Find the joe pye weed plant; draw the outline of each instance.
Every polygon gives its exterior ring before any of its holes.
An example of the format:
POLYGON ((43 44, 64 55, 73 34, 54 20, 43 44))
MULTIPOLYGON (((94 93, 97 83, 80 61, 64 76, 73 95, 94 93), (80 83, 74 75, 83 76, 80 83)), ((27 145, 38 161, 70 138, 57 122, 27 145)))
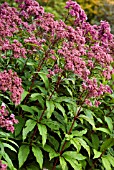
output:
POLYGON ((114 149, 113 151, 114 140, 113 119, 114 95, 113 91, 114 87, 113 83, 114 79, 114 37, 110 32, 110 26, 107 21, 102 21, 97 25, 92 25, 87 22, 87 17, 83 9, 75 2, 71 0, 67 1, 65 7, 68 13, 64 21, 60 20, 54 20, 54 16, 50 13, 46 13, 39 3, 33 0, 17 0, 13 3, 15 7, 11 7, 5 2, 0 7, 0 93, 0 100, 1 104, 0 111, 0 170, 36 170, 46 168, 50 170, 67 170, 71 169, 78 170, 112 170, 114 167, 114 149))

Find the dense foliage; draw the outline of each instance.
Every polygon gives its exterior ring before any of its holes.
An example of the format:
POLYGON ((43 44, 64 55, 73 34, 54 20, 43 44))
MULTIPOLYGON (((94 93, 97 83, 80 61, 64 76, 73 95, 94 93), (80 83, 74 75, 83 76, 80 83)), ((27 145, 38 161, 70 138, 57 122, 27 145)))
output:
POLYGON ((111 170, 114 166, 114 152, 113 148, 114 144, 114 118, 113 114, 114 98, 114 87, 113 83, 114 79, 114 37, 110 32, 110 27, 109 23, 105 21, 101 21, 99 25, 92 25, 87 21, 87 17, 84 11, 77 3, 71 0, 67 1, 65 6, 66 14, 64 20, 55 20, 53 15, 44 11, 43 7, 35 0, 17 0, 11 3, 16 7, 11 7, 5 2, 0 7, 0 52, 1 56, 0 61, 0 138, 0 169, 3 170, 36 170, 45 169, 52 170, 66 170, 70 169, 79 170, 111 170))

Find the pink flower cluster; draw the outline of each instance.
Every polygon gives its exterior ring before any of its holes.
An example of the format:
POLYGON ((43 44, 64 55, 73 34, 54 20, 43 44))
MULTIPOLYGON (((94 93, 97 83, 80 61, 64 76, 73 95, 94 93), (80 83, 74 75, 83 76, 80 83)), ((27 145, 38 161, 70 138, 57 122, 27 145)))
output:
POLYGON ((0 170, 7 170, 7 165, 2 163, 1 159, 0 161, 0 170))
POLYGON ((81 78, 86 80, 88 77, 90 73, 89 69, 87 68, 86 63, 83 59, 82 57, 81 59, 82 51, 80 52, 74 44, 75 43, 64 43, 62 49, 59 49, 58 52, 60 55, 64 56, 65 60, 65 69, 68 70, 72 71, 81 78))
POLYGON ((21 9, 20 14, 20 16, 22 16, 26 19, 27 19, 31 16, 34 16, 35 18, 39 18, 44 12, 43 6, 42 8, 37 1, 33 0, 15 0, 18 4, 19 2, 19 8, 21 9))
MULTIPOLYGON (((102 96, 104 95, 102 94, 108 93, 112 93, 112 92, 111 88, 107 85, 104 85, 101 83, 98 85, 97 79, 93 78, 95 79, 89 79, 82 83, 82 87, 84 91, 85 89, 87 92, 87 97, 85 101, 86 104, 90 106, 92 106, 92 104, 90 100, 91 98, 96 99, 102 96)), ((100 103, 100 101, 96 100, 95 101, 95 106, 99 107, 98 106, 100 103)))
POLYGON ((17 32, 19 30, 18 28, 18 24, 19 26, 22 22, 23 21, 19 18, 17 9, 13 7, 10 7, 6 2, 0 6, 0 36, 2 37, 6 37, 6 36, 10 37, 14 35, 13 34, 17 32))
POLYGON ((18 122, 19 121, 15 119, 15 115, 13 114, 12 113, 9 117, 9 113, 7 109, 6 111, 6 107, 4 103, 2 103, 0 110, 0 127, 5 128, 7 128, 5 129, 13 133, 14 131, 14 124, 17 124, 18 122))
POLYGON ((48 72, 49 70, 48 78, 49 78, 54 75, 60 73, 61 73, 64 71, 60 68, 59 68, 57 64, 56 64, 53 69, 54 70, 49 69, 48 72))
POLYGON ((16 72, 12 72, 12 70, 7 70, 9 71, 4 70, 6 71, 0 72, 0 89, 1 91, 6 92, 7 90, 11 92, 11 96, 10 96, 12 100, 15 104, 16 105, 18 105, 19 104, 21 99, 21 95, 23 92, 23 90, 21 82, 22 82, 21 78, 18 77, 16 72))
POLYGON ((6 53, 9 49, 10 50, 12 51, 12 56, 11 57, 17 58, 21 57, 26 58, 26 55, 27 51, 26 50, 18 40, 13 40, 13 43, 9 43, 11 42, 7 39, 3 40, 1 40, 0 43, 1 48, 2 52, 6 53))
POLYGON ((39 37, 37 38, 33 35, 32 35, 28 38, 24 39, 25 44, 28 43, 28 45, 31 44, 31 51, 30 49, 26 51, 28 51, 28 53, 34 54, 32 53, 37 52, 37 49, 42 47, 42 44, 45 43, 45 39, 40 39, 39 37))
POLYGON ((77 25, 87 20, 87 17, 84 11, 80 6, 80 5, 75 2, 71 0, 70 0, 66 2, 66 4, 65 8, 70 9, 69 14, 70 12, 70 15, 75 17, 76 18, 75 21, 76 26, 77 25))

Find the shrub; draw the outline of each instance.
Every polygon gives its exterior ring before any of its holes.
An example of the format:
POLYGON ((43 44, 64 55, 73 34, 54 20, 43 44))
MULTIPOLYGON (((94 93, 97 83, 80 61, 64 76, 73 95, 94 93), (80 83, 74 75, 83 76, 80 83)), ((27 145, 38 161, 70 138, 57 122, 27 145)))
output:
POLYGON ((113 103, 114 99, 113 90, 114 70, 113 68, 114 64, 113 60, 114 52, 113 48, 114 44, 114 38, 110 31, 110 25, 105 21, 101 21, 99 25, 92 25, 86 21, 87 17, 84 11, 76 2, 69 0, 66 4, 67 15, 64 20, 55 20, 53 15, 45 12, 43 8, 35 0, 16 0, 17 7, 10 7, 7 3, 3 3, 0 7, 0 50, 1 54, 0 63, 0 99, 1 103, 0 114, 0 144, 1 149, 0 154, 0 169, 5 170, 6 168, 13 170, 17 169, 22 170, 43 169, 45 168, 54 170, 59 169, 65 170, 70 169, 80 170, 85 169, 91 170, 96 169, 103 169, 110 170, 114 165, 114 153, 113 148, 114 142, 113 119, 113 103))

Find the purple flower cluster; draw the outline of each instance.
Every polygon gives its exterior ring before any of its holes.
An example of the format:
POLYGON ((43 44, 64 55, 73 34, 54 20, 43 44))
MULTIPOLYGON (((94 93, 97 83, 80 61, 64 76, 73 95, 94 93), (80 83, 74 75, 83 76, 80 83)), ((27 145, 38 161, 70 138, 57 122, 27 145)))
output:
MULTIPOLYGON (((91 106, 92 106, 92 104, 90 100, 91 98, 96 99, 102 96, 104 95, 102 94, 108 93, 112 93, 112 92, 111 88, 107 85, 104 85, 101 83, 98 85, 97 79, 93 78, 95 79, 89 79, 84 82, 83 81, 82 88, 87 91, 87 95, 88 94, 86 99, 85 102, 87 104, 91 106)), ((95 106, 99 107, 97 106, 101 103, 99 101, 95 100, 95 106)))
POLYGON ((23 92, 23 90, 21 82, 22 82, 21 78, 18 77, 16 72, 12 72, 12 70, 7 70, 9 71, 4 70, 6 71, 0 72, 0 89, 1 91, 6 92, 7 90, 11 92, 11 96, 10 96, 12 100, 15 104, 16 105, 18 105, 19 104, 21 99, 21 95, 23 92))
POLYGON ((17 9, 13 7, 9 7, 9 6, 6 2, 0 6, 0 36, 2 37, 6 37, 6 36, 10 37, 14 35, 13 34, 17 32, 19 30, 18 28, 18 24, 19 26, 22 22, 21 18, 19 18, 17 9))
POLYGON ((70 15, 75 17, 76 18, 75 21, 76 26, 77 25, 81 23, 82 23, 87 20, 87 17, 84 11, 80 6, 80 5, 75 2, 71 0, 70 0, 66 2, 66 4, 65 8, 68 9, 69 9, 69 13, 70 15))
POLYGON ((1 48, 2 52, 6 53, 9 49, 10 50, 12 51, 12 56, 11 57, 17 58, 21 57, 26 58, 26 55, 27 51, 26 50, 18 40, 13 40, 13 43, 9 43, 11 42, 7 39, 3 40, 1 40, 0 43, 1 48))
POLYGON ((16 0, 17 3, 19 3, 19 8, 21 9, 20 14, 20 16, 22 16, 26 19, 27 19, 31 16, 34 16, 36 18, 42 17, 41 16, 44 12, 43 6, 42 8, 37 1, 33 0, 16 0))
POLYGON ((62 48, 63 49, 59 49, 58 52, 60 55, 64 56, 65 60, 65 69, 68 70, 72 71, 81 78, 86 80, 88 77, 90 73, 89 69, 87 68, 86 63, 83 59, 84 58, 81 58, 82 53, 74 46, 74 43, 64 43, 64 44, 62 48))
POLYGON ((0 170, 7 170, 7 165, 2 163, 1 159, 0 161, 0 170))
POLYGON ((17 124, 18 122, 19 121, 15 119, 15 115, 13 114, 12 113, 9 117, 9 113, 7 109, 6 108, 5 104, 3 102, 0 109, 0 127, 5 128, 7 128, 5 129, 13 133, 14 131, 14 124, 17 124))

